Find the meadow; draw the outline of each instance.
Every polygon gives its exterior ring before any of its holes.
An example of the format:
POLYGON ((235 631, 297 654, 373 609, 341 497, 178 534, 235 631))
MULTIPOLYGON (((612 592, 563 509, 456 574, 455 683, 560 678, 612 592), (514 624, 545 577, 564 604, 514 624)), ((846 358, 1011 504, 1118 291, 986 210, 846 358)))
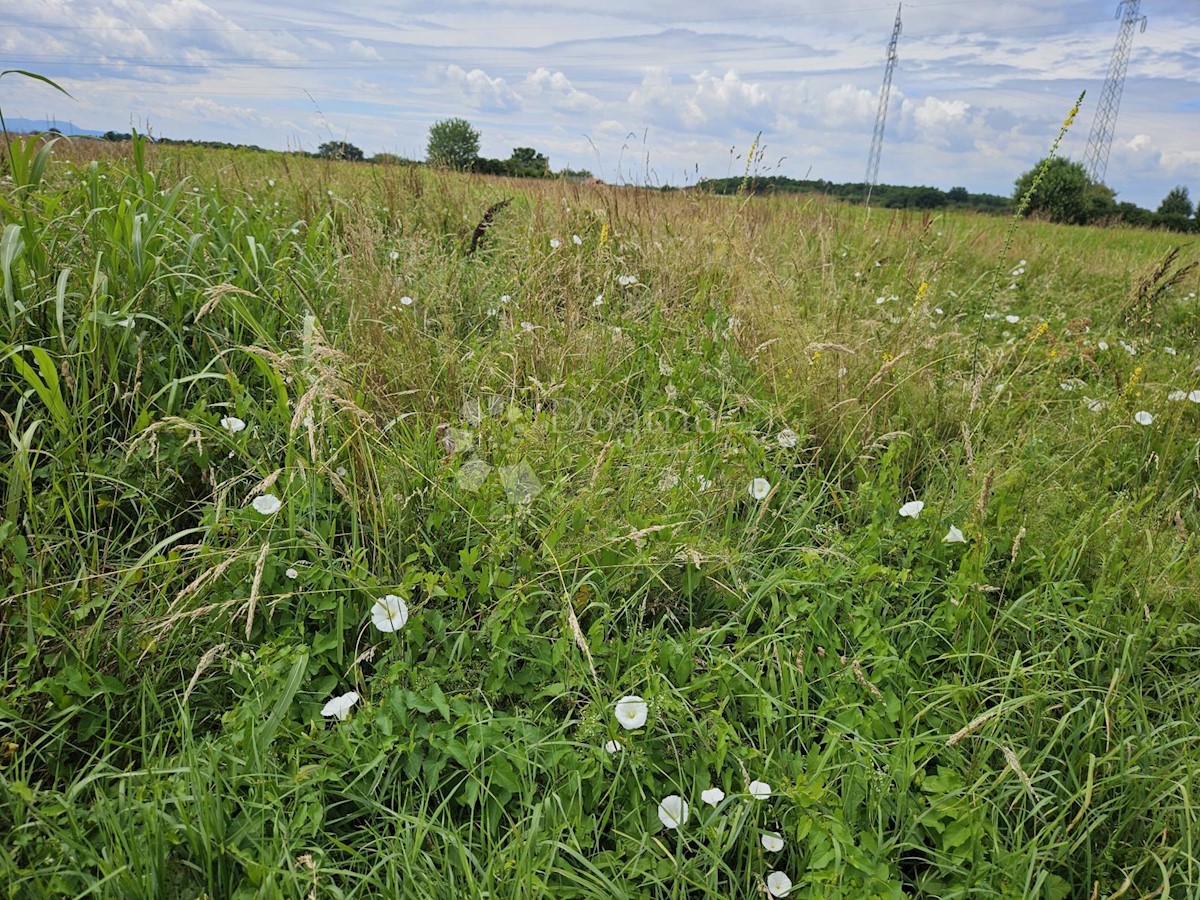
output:
POLYGON ((1064 227, 998 217, 861 209, 814 196, 763 198, 521 181, 269 154, 17 138, 0 192, 0 503, 0 895, 11 897, 813 898, 1200 897, 1200 572, 1200 363, 1196 240, 1158 232, 1064 227))

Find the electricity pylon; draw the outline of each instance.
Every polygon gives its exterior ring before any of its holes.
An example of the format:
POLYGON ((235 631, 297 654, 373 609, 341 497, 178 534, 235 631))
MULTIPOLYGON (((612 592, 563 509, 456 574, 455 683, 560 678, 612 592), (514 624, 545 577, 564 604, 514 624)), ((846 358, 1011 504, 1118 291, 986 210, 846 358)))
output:
POLYGON ((1103 91, 1097 108, 1084 158, 1084 164, 1093 182, 1102 183, 1105 176, 1121 100, 1135 27, 1140 25, 1140 32, 1146 31, 1147 18, 1139 14, 1141 0, 1123 0, 1117 7, 1116 18, 1121 18, 1121 27, 1113 51, 1103 91))
POLYGON ((898 56, 897 51, 898 40, 902 30, 901 13, 901 3, 898 7, 893 31, 888 49, 887 62, 867 167, 866 177, 867 191, 866 202, 868 206, 875 185, 877 181, 890 96, 891 86, 895 67, 898 56))

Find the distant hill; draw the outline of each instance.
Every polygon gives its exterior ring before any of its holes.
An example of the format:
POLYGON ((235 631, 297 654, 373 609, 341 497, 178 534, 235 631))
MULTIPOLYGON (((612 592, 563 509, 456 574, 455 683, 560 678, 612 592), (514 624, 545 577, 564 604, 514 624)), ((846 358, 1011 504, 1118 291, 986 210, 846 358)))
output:
POLYGON ((40 119, 14 118, 5 117, 5 123, 10 133, 28 133, 48 131, 53 128, 65 135, 100 137, 104 132, 86 129, 80 127, 71 122, 67 121, 40 119))

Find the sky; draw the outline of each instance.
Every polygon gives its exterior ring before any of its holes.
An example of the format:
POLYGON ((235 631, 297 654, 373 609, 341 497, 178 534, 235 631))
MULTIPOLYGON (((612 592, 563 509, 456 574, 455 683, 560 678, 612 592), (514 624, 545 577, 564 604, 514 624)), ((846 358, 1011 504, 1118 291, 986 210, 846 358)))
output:
MULTIPOLYGON (((50 117, 99 131, 137 128, 162 136, 250 143, 270 148, 315 150, 325 140, 347 140, 365 150, 423 159, 429 125, 449 117, 466 117, 481 133, 481 155, 506 159, 515 146, 531 146, 550 157, 552 169, 583 168, 610 182, 688 185, 704 177, 741 176, 753 146, 758 174, 855 182, 863 181, 897 4, 880 0, 657 0, 480 0, 320 2, 309 0, 0 0, 0 68, 28 69, 56 79, 75 99, 64 98, 43 85, 7 75, 0 83, 0 106, 7 116, 50 117)), ((925 0, 906 3, 878 180, 1010 194, 1016 178, 1044 156, 1080 91, 1088 93, 1061 153, 1082 160, 1119 29, 1115 0, 925 0)), ((1123 199, 1154 208, 1175 184, 1200 194, 1200 0, 1143 0, 1146 32, 1136 31, 1105 182, 1123 199)))

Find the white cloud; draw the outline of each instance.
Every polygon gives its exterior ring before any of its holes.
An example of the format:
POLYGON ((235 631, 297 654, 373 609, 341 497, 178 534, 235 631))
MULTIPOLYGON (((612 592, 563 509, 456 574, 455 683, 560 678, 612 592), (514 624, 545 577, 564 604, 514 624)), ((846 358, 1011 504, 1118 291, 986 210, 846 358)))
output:
POLYGON ((457 88, 465 100, 478 110, 501 111, 521 108, 524 99, 500 77, 493 78, 479 68, 468 71, 455 64, 444 66, 440 73, 445 82, 457 88))
POLYGON ((576 88, 562 71, 551 72, 548 68, 540 67, 527 76, 522 85, 522 89, 526 97, 533 95, 544 95, 549 101, 552 107, 562 109, 577 111, 595 111, 602 105, 599 99, 576 88))
POLYGON ((629 94, 627 105, 646 120, 659 126, 673 126, 690 131, 728 137, 731 130, 761 130, 770 126, 775 118, 771 95, 760 84, 744 81, 736 71, 730 69, 721 78, 704 71, 691 77, 692 84, 675 83, 667 69, 656 67, 645 70, 641 85, 629 94))
POLYGON ((372 46, 367 45, 356 39, 350 42, 349 49, 352 56, 358 59, 378 61, 382 59, 378 51, 372 46))

